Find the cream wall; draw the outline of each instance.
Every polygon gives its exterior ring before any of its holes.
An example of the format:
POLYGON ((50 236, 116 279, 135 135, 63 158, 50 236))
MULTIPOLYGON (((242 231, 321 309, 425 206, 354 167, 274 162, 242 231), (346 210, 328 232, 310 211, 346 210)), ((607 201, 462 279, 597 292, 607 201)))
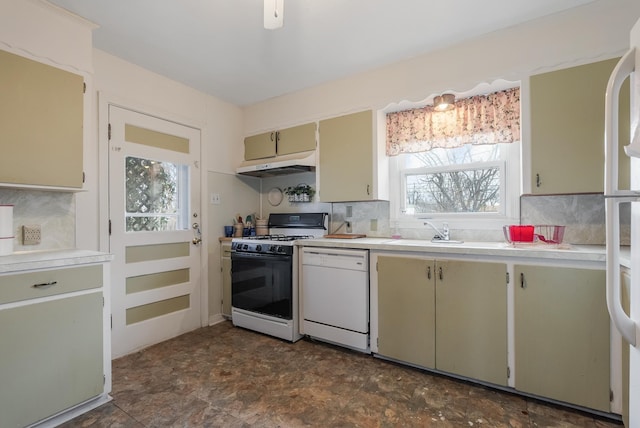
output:
MULTIPOLYGON (((0 199, 7 198, 20 202, 18 214, 23 207, 59 204, 61 215, 56 215, 54 223, 42 220, 47 249, 75 247, 79 248, 108 250, 107 217, 108 184, 105 167, 105 122, 98 113, 100 103, 115 101, 122 105, 189 125, 201 129, 202 147, 202 222, 207 255, 203 254, 203 272, 210 271, 207 294, 213 297, 209 315, 213 317, 221 312, 216 302, 220 287, 218 238, 223 225, 230 220, 215 209, 208 217, 209 207, 208 200, 209 186, 214 186, 217 192, 229 195, 225 200, 226 210, 236 212, 235 194, 243 195, 237 206, 244 207, 251 204, 253 210, 259 209, 259 188, 246 188, 245 182, 233 175, 236 166, 242 159, 243 113, 240 108, 124 61, 92 47, 92 30, 94 25, 39 0, 0 0, 0 48, 84 75, 87 86, 85 101, 85 136, 84 159, 86 178, 83 192, 73 194, 6 190, 0 192, 0 199), (62 224, 72 225, 65 240, 49 239, 48 224, 62 224)), ((25 215, 16 219, 16 223, 33 220, 34 216, 25 215)))
MULTIPOLYGON (((96 49, 93 54, 95 88, 100 106, 109 101, 144 112, 195 127, 201 130, 202 153, 201 180, 202 194, 201 221, 204 239, 203 243, 208 252, 203 255, 203 278, 208 278, 208 292, 203 296, 208 300, 209 320, 213 321, 219 318, 221 312, 220 301, 221 282, 219 237, 224 225, 229 223, 231 216, 228 212, 244 211, 250 208, 252 213, 259 206, 259 182, 255 182, 253 188, 234 175, 235 167, 243 157, 242 133, 243 115, 240 108, 205 94, 96 49), (221 205, 211 206, 208 195, 212 192, 224 195, 221 205)), ((100 117, 96 137, 104 145, 105 122, 100 117)), ((101 213, 107 209, 106 201, 100 197, 101 213)), ((96 108, 95 114, 98 118, 102 113, 96 108)), ((107 233, 102 233, 103 241, 108 239, 107 233)), ((99 185, 101 189, 106 189, 107 183, 99 185)), ((107 157, 103 150, 101 157, 107 157)))
POLYGON ((640 3, 636 0, 600 0, 581 7, 486 35, 436 52, 269 100, 245 108, 245 135, 285 127, 368 108, 381 109, 404 100, 416 102, 446 91, 464 92, 483 82, 490 82, 496 79, 523 80, 532 74, 613 57, 621 54, 628 45, 629 33, 633 23, 640 17, 640 3))

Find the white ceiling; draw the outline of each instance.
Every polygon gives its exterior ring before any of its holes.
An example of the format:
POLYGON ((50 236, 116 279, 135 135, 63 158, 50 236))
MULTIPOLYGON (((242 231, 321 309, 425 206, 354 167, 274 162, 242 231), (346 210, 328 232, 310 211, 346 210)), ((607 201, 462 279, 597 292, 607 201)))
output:
POLYGON ((284 0, 284 28, 266 31, 263 26, 263 0, 48 0, 53 4, 63 7, 99 25, 94 32, 93 44, 97 48, 199 90, 240 106, 244 106, 439 49, 493 31, 594 1, 588 0, 284 0))

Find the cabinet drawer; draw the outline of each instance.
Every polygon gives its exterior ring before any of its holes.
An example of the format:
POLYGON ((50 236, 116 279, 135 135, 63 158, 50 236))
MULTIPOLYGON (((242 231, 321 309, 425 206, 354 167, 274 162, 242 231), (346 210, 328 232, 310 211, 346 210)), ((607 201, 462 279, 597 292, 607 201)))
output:
POLYGON ((50 270, 3 276, 0 276, 0 304, 36 298, 44 297, 81 290, 102 287, 102 265, 93 265, 91 266, 86 266, 54 270, 50 270))

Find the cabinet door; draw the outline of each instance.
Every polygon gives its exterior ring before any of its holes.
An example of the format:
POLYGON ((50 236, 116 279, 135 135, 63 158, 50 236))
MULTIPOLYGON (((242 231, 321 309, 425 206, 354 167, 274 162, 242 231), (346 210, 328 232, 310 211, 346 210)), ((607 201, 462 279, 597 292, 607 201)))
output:
POLYGON ((316 123, 310 123, 278 131, 277 148, 277 155, 284 155, 307 151, 316 150, 316 123))
POLYGON ((276 156, 276 139, 277 135, 275 131, 274 132, 264 133, 244 138, 245 154, 245 160, 253 160, 272 157, 276 156))
POLYGON ((102 293, 88 294, 8 309, 0 310, 0 361, 0 427, 18 427, 28 425, 101 394, 103 390, 103 340, 102 331, 103 304, 102 293))
POLYGON ((231 243, 225 243, 221 245, 221 253, 222 255, 221 260, 222 282, 222 313, 224 316, 231 317, 231 257, 230 259, 231 251, 231 243))
POLYGON ((507 298, 506 265, 501 263, 470 262, 460 261, 438 261, 436 263, 436 369, 500 385, 507 385, 507 298))
POLYGON ((373 199, 373 114, 371 110, 321 121, 319 126, 320 138, 319 164, 320 168, 320 190, 319 197, 322 202, 364 201, 373 199))
POLYGON ((541 266, 515 266, 516 279, 515 290, 515 344, 516 374, 515 385, 518 390, 607 412, 609 411, 610 347, 609 321, 605 297, 605 271, 541 266))
MULTIPOLYGON (((532 76, 530 80, 531 122, 531 180, 533 193, 544 194, 595 192, 603 192, 604 140, 604 107, 606 86, 617 59, 614 59, 532 76)), ((619 122, 620 154, 624 143, 628 145, 630 128, 629 107, 629 83, 627 80, 621 89, 619 122)), ((629 172, 629 157, 620 155, 620 180, 623 184, 621 188, 628 188, 629 172)))
POLYGON ((0 50, 0 153, 0 183, 77 188, 81 188, 83 183, 83 102, 84 82, 81 76, 0 50))
POLYGON ((379 325, 378 354, 427 368, 435 368, 435 300, 433 274, 433 261, 414 258, 380 256, 377 263, 378 281, 378 321, 379 325))

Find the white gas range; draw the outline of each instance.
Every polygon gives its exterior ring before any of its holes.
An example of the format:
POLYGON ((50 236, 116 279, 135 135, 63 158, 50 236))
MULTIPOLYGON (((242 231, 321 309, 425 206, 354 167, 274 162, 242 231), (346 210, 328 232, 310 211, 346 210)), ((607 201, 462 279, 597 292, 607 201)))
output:
POLYGON ((301 338, 298 301, 298 252, 295 242, 302 239, 322 237, 327 233, 328 213, 274 213, 269 216, 269 235, 238 238, 232 239, 232 321, 234 325, 295 342, 301 338))

